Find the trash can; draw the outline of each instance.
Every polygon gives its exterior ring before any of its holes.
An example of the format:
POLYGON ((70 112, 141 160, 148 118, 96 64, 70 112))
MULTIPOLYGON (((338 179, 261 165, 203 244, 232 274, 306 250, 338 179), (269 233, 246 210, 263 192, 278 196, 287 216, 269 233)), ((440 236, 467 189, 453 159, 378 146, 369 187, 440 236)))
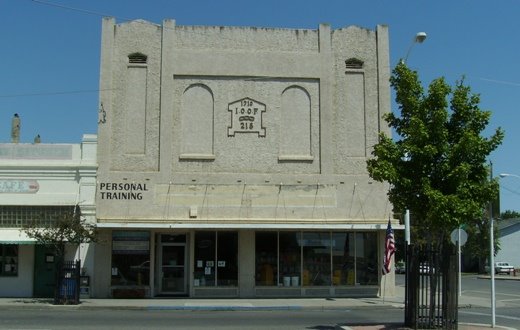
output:
POLYGON ((60 288, 60 296, 68 300, 71 299, 75 299, 76 291, 76 280, 73 278, 64 278, 62 282, 60 288))

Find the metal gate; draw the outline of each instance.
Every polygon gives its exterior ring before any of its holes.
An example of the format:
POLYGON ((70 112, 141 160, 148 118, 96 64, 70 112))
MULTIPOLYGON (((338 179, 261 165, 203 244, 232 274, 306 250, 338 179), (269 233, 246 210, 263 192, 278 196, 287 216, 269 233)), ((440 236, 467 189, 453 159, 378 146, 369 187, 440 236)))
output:
POLYGON ((54 304, 79 304, 80 270, 80 260, 74 261, 64 261, 60 266, 57 273, 57 279, 56 283, 58 284, 55 291, 54 304))
POLYGON ((412 245, 407 246, 405 309, 405 325, 417 329, 430 329, 434 328, 445 329, 457 329, 458 317, 458 301, 457 256, 454 247, 445 243, 442 250, 435 250, 431 246, 419 247, 412 245))

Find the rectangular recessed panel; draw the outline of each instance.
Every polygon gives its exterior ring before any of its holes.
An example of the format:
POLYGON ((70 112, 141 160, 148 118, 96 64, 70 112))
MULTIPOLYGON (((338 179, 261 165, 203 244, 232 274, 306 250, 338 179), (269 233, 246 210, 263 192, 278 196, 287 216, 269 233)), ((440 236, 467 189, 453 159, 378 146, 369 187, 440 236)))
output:
POLYGON ((305 291, 304 295, 307 296, 308 296, 326 297, 330 295, 330 292, 328 288, 326 289, 305 289, 305 291))
POLYGON ((260 288, 262 289, 257 288, 256 291, 256 296, 261 297, 300 297, 301 295, 301 289, 297 288, 298 289, 273 288, 260 288))
POLYGON ((350 288, 335 288, 334 292, 334 296, 351 297, 377 297, 378 289, 377 287, 361 287, 363 288, 356 287, 352 287, 350 288))
POLYGON ((126 93, 124 114, 126 138, 125 147, 125 153, 130 154, 145 154, 146 120, 146 103, 147 81, 147 67, 131 66, 127 68, 128 77, 126 87, 126 93))
POLYGON ((200 288, 194 290, 194 296, 197 297, 237 297, 238 295, 238 289, 236 288, 200 288))
POLYGON ((351 156, 365 157, 365 135, 365 81, 364 74, 356 72, 355 73, 347 72, 346 77, 346 114, 346 118, 344 118, 347 124, 347 128, 345 132, 343 132, 346 139, 346 143, 348 150, 348 154, 351 156))

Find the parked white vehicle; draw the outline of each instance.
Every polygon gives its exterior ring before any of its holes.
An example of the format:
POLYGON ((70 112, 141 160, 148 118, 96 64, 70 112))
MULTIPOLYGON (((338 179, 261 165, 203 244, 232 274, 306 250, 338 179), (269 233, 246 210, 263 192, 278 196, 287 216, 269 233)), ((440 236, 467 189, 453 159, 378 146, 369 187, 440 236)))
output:
POLYGON ((404 262, 402 261, 398 262, 397 262, 395 266, 395 273, 398 274, 405 274, 406 270, 406 266, 404 262))
POLYGON ((420 264, 419 273, 422 274, 433 274, 435 273, 435 269, 434 267, 430 267, 428 263, 422 263, 420 264))
POLYGON ((506 273, 511 274, 514 272, 514 268, 510 263, 506 262, 496 262, 494 266, 495 274, 506 273))

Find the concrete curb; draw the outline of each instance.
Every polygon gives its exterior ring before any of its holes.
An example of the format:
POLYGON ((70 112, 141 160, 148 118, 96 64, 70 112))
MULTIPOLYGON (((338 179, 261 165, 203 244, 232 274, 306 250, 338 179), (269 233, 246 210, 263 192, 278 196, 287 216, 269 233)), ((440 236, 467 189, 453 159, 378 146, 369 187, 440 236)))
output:
POLYGON ((369 307, 374 310, 390 307, 403 309, 405 306, 387 305, 343 305, 339 306, 305 305, 264 305, 260 306, 256 305, 247 306, 241 305, 199 305, 195 304, 191 305, 144 305, 140 306, 136 305, 81 305, 62 306, 58 305, 56 306, 52 305, 48 308, 57 308, 61 307, 83 309, 89 310, 106 309, 131 310, 146 310, 150 311, 157 310, 184 311, 300 311, 302 310, 325 311, 329 310, 344 311, 361 308, 367 308, 369 307))
MULTIPOLYGON (((496 277, 495 275, 495 280, 507 280, 516 281, 520 281, 520 276, 513 276, 501 275, 503 276, 498 275, 496 277)), ((476 277, 480 279, 491 279, 491 276, 487 275, 480 275, 476 277)))
MULTIPOLYGON (((391 329, 395 330, 406 329, 411 329, 403 325, 397 324, 380 324, 376 325, 355 325, 351 326, 343 325, 336 325, 335 330, 355 330, 359 329, 368 330, 386 330, 391 329)), ((487 329, 491 328, 491 325, 487 324, 469 323, 458 323, 458 328, 461 330, 468 330, 487 329)), ((495 325, 495 328, 507 330, 518 330, 515 328, 507 327, 503 326, 495 325)))
MULTIPOLYGON (((490 324, 486 324, 468 323, 460 323, 461 325, 465 325, 471 327, 478 327, 487 328, 491 328, 491 326, 490 324)), ((518 330, 515 328, 509 327, 497 325, 496 324, 494 328, 498 328, 508 330, 518 330)))
POLYGON ((157 310, 187 311, 292 311, 301 310, 305 309, 301 306, 237 306, 176 306, 157 306, 146 306, 142 308, 150 311, 157 310))

